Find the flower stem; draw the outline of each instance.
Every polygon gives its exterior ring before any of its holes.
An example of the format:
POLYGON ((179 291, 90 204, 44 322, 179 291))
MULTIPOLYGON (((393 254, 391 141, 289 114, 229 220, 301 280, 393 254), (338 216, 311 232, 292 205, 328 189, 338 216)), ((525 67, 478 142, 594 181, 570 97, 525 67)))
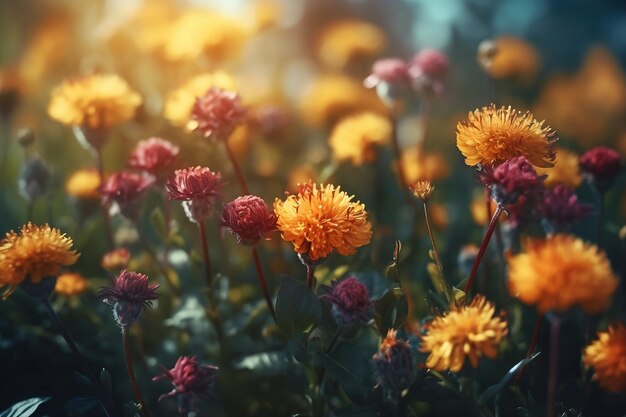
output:
MULTIPOLYGON (((529 359, 535 352, 541 330, 543 318, 544 318, 542 314, 539 314, 536 320, 532 337, 526 355, 526 359, 529 359)), ((515 386, 519 385, 520 382, 523 377, 525 370, 525 365, 519 371, 515 378, 514 383, 515 386)))
POLYGON ((316 281, 314 274, 315 272, 315 265, 306 264, 307 274, 307 286, 309 289, 315 291, 316 281))
POLYGON ((604 196, 602 192, 598 188, 596 184, 592 184, 591 188, 592 188, 596 199, 597 211, 597 222, 596 239, 598 247, 602 247, 603 237, 603 224, 605 207, 604 206, 604 196))
POLYGON ((91 381, 93 386, 98 392, 100 399, 101 406, 108 417, 112 417, 116 416, 113 405, 104 390, 99 380, 85 358, 80 351, 62 322, 50 303, 49 298, 40 298, 40 299, 50 319, 64 339, 67 344, 74 355, 78 360, 83 370, 91 381))
POLYGON ((242 189, 245 195, 249 195, 250 194, 248 186, 246 181, 233 153, 231 148, 227 140, 225 140, 224 143, 227 153, 232 165, 234 171, 236 175, 242 189))
MULTIPOLYGON (((109 205, 106 203, 101 204, 101 209, 107 242, 109 248, 111 251, 114 247, 114 244, 112 228, 109 213, 109 205)), ((97 171, 99 175, 100 185, 104 185, 105 179, 102 155, 101 150, 95 147, 91 147, 92 152, 95 162, 97 171)))
POLYGON ((548 380, 547 401, 547 406, 546 417, 554 417, 555 411, 556 392, 558 375, 558 360, 559 340, 559 336, 561 324, 561 318, 552 314, 548 316, 551 325, 550 340, 550 360, 548 380))
POLYGON ((394 110, 390 108, 389 113, 389 118, 392 126, 391 141, 395 157, 399 179, 400 180, 401 192, 406 201, 409 206, 413 206, 412 201, 407 192, 409 186, 408 181, 404 167, 402 163, 402 152, 400 147, 398 134, 397 123, 397 118, 394 110))
POLYGON ((499 204, 496 209, 492 217, 476 258, 473 265, 471 272, 466 285, 464 291, 467 295, 471 289, 473 283, 477 274, 481 261, 487 248, 491 237, 494 231, 500 215, 503 209, 502 205, 499 204))
POLYGON ((433 250, 433 254, 443 283, 443 287, 445 297, 449 304, 454 303, 454 296, 452 291, 449 285, 445 281, 443 269, 438 248, 434 234, 432 228, 428 211, 427 201, 423 201, 423 207, 424 213, 426 226, 433 250))
POLYGON ((145 250, 153 259, 155 264, 160 271, 164 276, 170 290, 175 297, 180 297, 180 290, 175 282, 172 278, 169 273, 169 268, 162 263, 154 249, 150 246, 149 241, 144 234, 138 220, 134 220, 133 222, 137 231, 140 241, 142 245, 145 250))
POLYGON ((125 360, 128 373, 131 385, 136 399, 139 403, 141 407, 141 411, 144 417, 149 417, 149 413, 142 395, 134 373, 132 358, 132 354, 130 344, 129 332, 127 327, 124 327, 122 331, 123 343, 125 356, 125 360))
POLYGON ((263 293, 266 302, 272 316, 276 323, 276 315, 268 289, 262 266, 256 245, 252 247, 252 251, 255 267, 257 274, 263 293))
POLYGON ((212 293, 212 272, 209 252, 208 245, 208 241, 206 231, 206 226, 204 220, 198 223, 204 263, 206 276, 206 281, 207 287, 212 293))

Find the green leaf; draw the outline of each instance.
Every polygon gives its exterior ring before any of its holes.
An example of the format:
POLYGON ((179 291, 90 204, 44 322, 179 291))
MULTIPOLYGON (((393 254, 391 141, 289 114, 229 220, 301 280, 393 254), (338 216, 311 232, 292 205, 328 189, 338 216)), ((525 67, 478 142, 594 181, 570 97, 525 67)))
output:
POLYGON ((401 243, 398 239, 395 243, 394 249, 392 255, 392 263, 388 266, 387 266, 385 270, 385 274, 391 281, 400 286, 401 285, 400 281, 399 264, 399 258, 402 247, 401 243))
POLYGON ((0 417, 28 417, 32 415, 42 403, 48 401, 52 397, 34 397, 29 399, 16 403, 0 413, 0 417))
POLYGON ((234 364, 235 368, 245 370, 253 371, 255 375, 266 376, 284 374, 295 364, 286 351, 280 351, 278 352, 264 352, 244 357, 238 360, 234 364))
POLYGON ((107 398, 112 404, 113 402, 112 387, 112 379, 110 373, 104 368, 103 367, 100 373, 99 378, 99 379, 103 389, 107 396, 107 398))
POLYGON ((375 301, 375 322, 382 336, 387 334, 388 330, 392 329, 396 329, 403 325, 408 315, 408 305, 405 296, 400 288, 393 288, 383 295, 379 300, 375 301))
POLYGON ((305 331, 321 321, 322 311, 322 304, 318 298, 302 283, 295 280, 290 277, 284 277, 281 282, 277 295, 276 308, 277 323, 282 330, 287 334, 291 336, 305 331))
POLYGON ((371 361, 357 345, 347 342, 339 343, 332 352, 328 352, 323 355, 323 364, 328 373, 337 380, 342 389, 351 400, 356 403, 366 403, 371 395, 372 388, 375 384, 372 373, 371 361))
POLYGON ((445 278, 436 263, 431 262, 427 266, 427 271, 430 278, 431 282, 437 293, 443 296, 449 305, 454 302, 454 298, 453 291, 449 284, 446 282, 445 278))
POLYGON ((99 399, 96 397, 88 397, 84 398, 75 398, 68 401, 65 406, 65 410, 72 416, 76 416, 83 415, 89 411, 99 406, 99 399))
POLYGON ((540 352, 538 352, 533 355, 520 361, 509 370, 503 377, 500 382, 489 387, 482 393, 478 399, 478 405, 485 405, 489 402, 493 400, 498 393, 499 393, 510 384, 517 373, 526 365, 540 355, 540 352))
POLYGON ((93 389, 93 385, 91 380, 86 376, 78 371, 74 371, 73 374, 74 379, 78 385, 79 385, 84 388, 86 388, 93 389))

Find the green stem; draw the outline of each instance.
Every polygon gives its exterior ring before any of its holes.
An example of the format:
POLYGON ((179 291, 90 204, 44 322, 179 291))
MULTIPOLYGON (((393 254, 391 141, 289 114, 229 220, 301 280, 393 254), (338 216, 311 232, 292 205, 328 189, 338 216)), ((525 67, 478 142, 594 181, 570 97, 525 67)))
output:
POLYGON ((314 275, 315 271, 315 265, 311 265, 307 264, 306 266, 307 272, 307 286, 310 290, 314 291, 316 286, 316 280, 314 275))
POLYGON ((559 336, 561 324, 561 318, 553 314, 548 316, 551 325, 550 340, 550 358, 547 395, 547 409, 546 413, 547 417, 554 417, 555 413, 556 391, 558 379, 558 361, 559 357, 558 353, 559 349, 559 336))
MULTIPOLYGON (((543 318, 543 314, 539 314, 537 317, 532 337, 526 355, 526 359, 529 359, 535 352, 541 330, 543 318)), ((514 380, 514 385, 518 385, 523 377, 525 370, 525 365, 519 371, 514 380)))
POLYGON ((273 304, 269 293, 260 258, 256 245, 252 247, 252 253, 255 267, 257 274, 258 279, 261 286, 264 297, 269 310, 275 322, 276 322, 276 316, 273 304))
POLYGON ((249 195, 250 194, 248 186, 244 176, 238 164, 230 146, 227 140, 225 140, 224 143, 227 153, 232 165, 234 171, 242 189, 245 195, 249 195))
MULTIPOLYGON (((110 216, 109 215, 109 204, 101 204, 101 209, 107 242, 109 249, 110 250, 114 249, 114 242, 110 216)), ((91 147, 92 154, 94 158, 100 181, 100 185, 103 186, 105 182, 105 178, 103 166, 103 160, 101 151, 95 147, 91 147)))
POLYGON ((141 411, 144 417, 149 417, 149 413, 137 382, 133 367, 132 354, 130 345, 129 332, 127 327, 124 327, 122 331, 123 343, 125 358, 126 365, 131 385, 136 399, 141 407, 141 411))
POLYGON ((433 232, 428 212, 427 201, 423 201, 423 207, 424 213, 426 226, 433 250, 434 257, 442 280, 444 288, 443 289, 445 297, 450 305, 454 301, 454 296, 452 291, 450 287, 445 281, 443 269, 436 240, 433 232))

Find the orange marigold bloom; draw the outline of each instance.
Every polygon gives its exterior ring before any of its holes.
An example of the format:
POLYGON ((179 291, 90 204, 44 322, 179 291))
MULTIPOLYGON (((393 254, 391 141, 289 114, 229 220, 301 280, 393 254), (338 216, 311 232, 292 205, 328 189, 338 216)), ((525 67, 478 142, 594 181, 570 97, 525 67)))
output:
POLYGON ((66 80, 52 91, 51 99, 48 108, 48 113, 51 118, 66 125, 75 126, 81 126, 93 129, 109 128, 113 125, 127 121, 133 118, 136 110, 142 103, 142 97, 132 90, 125 80, 114 74, 103 75, 99 73, 66 80))
POLYGON ((72 249, 72 239, 49 225, 37 226, 29 223, 22 227, 20 234, 13 231, 8 232, 5 237, 0 243, 0 286, 8 285, 12 287, 6 292, 4 297, 8 296, 17 286, 29 278, 33 283, 39 283, 45 277, 58 275, 62 267, 74 264, 80 255, 72 249))
POLYGON ((508 332, 507 322, 499 317, 494 317, 495 307, 482 296, 478 296, 468 305, 453 309, 444 316, 435 318, 428 326, 428 333, 422 337, 421 351, 430 353, 426 361, 426 367, 439 371, 450 370, 456 373, 463 368, 467 356, 472 367, 477 368, 479 357, 496 358, 499 344, 508 332))
POLYGON ((509 292, 527 304, 535 304, 538 311, 542 313, 550 311, 565 311, 576 305, 589 314, 599 313, 607 307, 618 283, 616 275, 612 272, 610 264, 605 253, 596 246, 573 236, 565 234, 556 234, 543 239, 530 239, 525 242, 523 253, 508 257, 509 275, 509 292))
POLYGON ((80 169, 82 170, 75 171, 66 181, 65 187, 67 194, 73 197, 87 199, 100 199, 100 192, 99 190, 101 185, 100 176, 96 169, 80 169))
POLYGON ((466 164, 470 166, 480 165, 487 166, 493 166, 517 156, 524 156, 534 165, 538 167, 552 167, 555 156, 551 146, 555 133, 551 128, 536 120, 530 112, 522 113, 510 107, 502 107, 498 109, 493 104, 469 113, 467 120, 457 123, 457 147, 465 157, 466 164))
POLYGON ((353 197, 333 185, 319 185, 310 183, 300 188, 299 194, 288 196, 284 202, 276 198, 274 205, 274 210, 277 216, 277 228, 281 231, 283 240, 292 242, 297 253, 307 255, 311 261, 321 260, 331 254, 335 250, 342 255, 350 255, 355 253, 357 248, 369 244, 372 234, 371 225, 367 218, 367 213, 364 205, 359 202, 352 202, 353 197))
POLYGON ((57 279, 54 289, 55 292, 65 295, 69 296, 78 295, 86 291, 88 284, 87 280, 80 274, 71 272, 67 272, 60 275, 57 279))
POLYGON ((392 125, 388 118, 378 114, 368 112, 347 117, 338 122, 331 134, 329 139, 329 143, 335 158, 341 161, 347 160, 356 165, 360 165, 366 163, 374 162, 377 157, 376 146, 388 143, 392 134, 392 125))
POLYGON ((582 179, 578 155, 573 152, 563 148, 556 148, 555 150, 556 158, 554 162, 554 166, 550 168, 536 168, 537 175, 547 175, 544 181, 545 186, 552 189, 558 185, 562 184, 574 189, 581 185, 582 179))
POLYGON ((598 333, 598 339, 585 348, 583 354, 583 361, 586 366, 594 370, 594 377, 605 390, 613 392, 626 392, 626 325, 623 323, 618 323, 614 325, 609 325, 608 331, 598 333))

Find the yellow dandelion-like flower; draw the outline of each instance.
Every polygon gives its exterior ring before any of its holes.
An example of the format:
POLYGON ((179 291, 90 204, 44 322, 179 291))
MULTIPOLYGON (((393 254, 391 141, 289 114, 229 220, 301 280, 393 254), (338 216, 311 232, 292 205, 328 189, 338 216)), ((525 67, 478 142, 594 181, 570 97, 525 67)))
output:
POLYGON ((302 187, 297 195, 289 195, 284 202, 276 198, 274 205, 274 210, 277 216, 277 228, 281 231, 283 240, 292 242, 296 252, 307 255, 312 262, 328 257, 334 250, 343 255, 350 255, 355 253, 357 248, 369 244, 372 234, 371 225, 367 218, 367 213, 364 205, 359 202, 352 202, 353 197, 333 185, 320 185, 309 183, 302 187))
POLYGON ((95 169, 81 169, 74 172, 66 181, 65 188, 67 194, 73 197, 84 199, 100 199, 100 194, 99 189, 101 184, 99 172, 95 169))
POLYGON ((387 41, 385 34, 381 29, 374 25, 364 21, 352 19, 345 19, 333 22, 326 26, 318 36, 317 45, 318 55, 321 61, 333 68, 342 69, 356 58, 371 58, 376 56, 382 52, 386 45, 387 41))
POLYGON ((335 158, 341 161, 349 161, 356 165, 374 162, 377 157, 376 146, 383 145, 389 142, 392 134, 392 125, 388 118, 378 114, 368 112, 347 117, 338 122, 331 134, 329 139, 329 143, 335 158))
POLYGON ((28 279, 35 283, 39 283, 45 277, 58 275, 62 267, 74 264, 80 255, 72 249, 73 240, 56 229, 47 225, 39 226, 28 223, 22 227, 20 234, 10 231, 0 243, 0 286, 11 286, 5 297, 13 291, 17 285, 28 279))
POLYGON ((385 105, 378 97, 375 91, 365 88, 361 82, 343 75, 327 75, 315 79, 312 84, 307 87, 301 99, 301 109, 303 118, 311 124, 317 126, 330 127, 339 120, 351 114, 362 112, 372 112, 383 115, 388 113, 385 105))
POLYGON ((566 149, 560 148, 556 148, 556 158, 554 162, 554 166, 550 168, 537 168, 536 170, 538 175, 547 175, 544 181, 545 187, 553 188, 560 184, 565 185, 573 189, 577 188, 581 184, 582 180, 579 164, 579 158, 577 154, 566 149))
POLYGON ((433 182, 447 177, 450 173, 449 165, 446 160, 442 155, 433 153, 426 153, 420 148, 416 146, 403 150, 401 157, 401 161, 408 183, 412 183, 425 180, 433 182))
POLYGON ((87 127, 93 129, 108 128, 112 126, 129 120, 133 118, 136 110, 142 103, 142 98, 119 76, 112 74, 107 75, 93 74, 64 81, 52 91, 51 98, 48 108, 48 113, 51 118, 66 125, 87 127))
POLYGON ((411 184, 409 187, 414 196, 420 199, 425 202, 428 200, 434 191, 435 188, 431 181, 425 180, 420 180, 411 184))
POLYGON ((211 73, 205 73, 194 77, 168 95, 164 109, 164 116, 175 126, 185 127, 189 130, 193 130, 197 125, 197 121, 193 120, 190 121, 190 115, 196 98, 205 95, 210 88, 215 87, 230 91, 238 91, 237 83, 231 75, 222 71, 218 71, 211 73))
POLYGON ((457 147, 465 157, 466 164, 470 166, 480 165, 485 166, 493 166, 517 156, 524 156, 534 165, 538 167, 551 167, 554 160, 554 153, 551 147, 553 140, 554 132, 551 128, 536 120, 530 112, 522 113, 510 107, 502 107, 498 109, 493 105, 469 113, 467 120, 457 123, 457 147))
POLYGON ((88 284, 87 280, 80 274, 71 272, 66 272, 58 276, 54 289, 55 292, 68 296, 72 296, 81 294, 86 291, 88 284))
POLYGON ((453 372, 459 372, 463 367, 467 357, 472 367, 476 368, 481 357, 493 358, 497 356, 499 344, 508 332, 506 321, 499 317, 495 316, 495 307, 482 296, 478 296, 468 305, 453 309, 444 316, 435 318, 428 326, 428 332, 422 339, 420 351, 430 353, 426 361, 426 367, 439 371, 449 370, 453 372))
POLYGON ((509 292, 527 304, 534 304, 539 312, 557 311, 562 312, 576 306, 591 314, 598 313, 607 308, 618 283, 618 279, 612 271, 606 254, 593 244, 585 243, 581 239, 565 234, 556 234, 543 239, 530 239, 525 242, 523 253, 508 257, 509 275, 509 292))
POLYGON ((622 323, 618 323, 614 325, 609 325, 608 332, 598 332, 598 338, 583 350, 583 361, 586 367, 594 369, 594 379, 597 380, 601 387, 608 391, 615 392, 626 392, 626 326, 622 323))

